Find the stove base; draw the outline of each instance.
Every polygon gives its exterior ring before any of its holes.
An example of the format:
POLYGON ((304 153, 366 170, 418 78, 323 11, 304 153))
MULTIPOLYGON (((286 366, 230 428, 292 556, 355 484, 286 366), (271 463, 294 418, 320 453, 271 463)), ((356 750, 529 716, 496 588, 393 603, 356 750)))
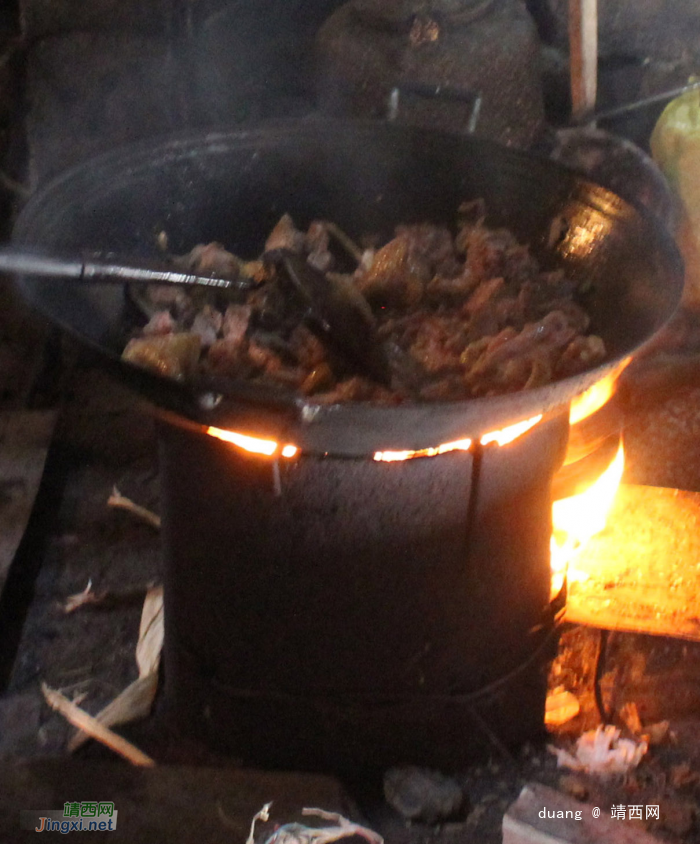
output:
POLYGON ((502 755, 526 742, 545 739, 544 717, 548 669, 556 653, 558 634, 550 630, 531 659, 503 681, 474 695, 437 697, 429 695, 390 699, 361 699, 348 697, 276 696, 263 692, 245 692, 220 685, 203 671, 198 658, 172 643, 166 671, 166 715, 177 731, 199 739, 212 748, 230 753, 244 763, 269 768, 320 771, 349 775, 362 768, 386 769, 393 766, 416 765, 457 772, 476 759, 502 755))
POLYGON ((393 463, 307 455, 276 461, 249 455, 199 431, 164 422, 160 427, 165 567, 165 701, 180 728, 242 759, 246 764, 341 771, 357 766, 412 764, 454 768, 498 745, 515 745, 543 733, 547 662, 553 657, 553 613, 550 599, 551 477, 563 460, 569 422, 566 414, 541 423, 514 443, 393 463))

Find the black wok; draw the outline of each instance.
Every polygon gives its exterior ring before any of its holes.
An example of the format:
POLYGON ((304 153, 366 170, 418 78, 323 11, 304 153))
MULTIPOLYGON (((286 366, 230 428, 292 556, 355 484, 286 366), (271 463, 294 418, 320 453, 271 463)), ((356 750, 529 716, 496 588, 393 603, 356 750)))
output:
POLYGON ((123 378, 160 406, 193 421, 273 437, 311 451, 360 456, 384 449, 418 449, 481 434, 542 413, 559 410, 647 341, 672 316, 682 293, 682 264, 670 236, 651 217, 606 190, 552 163, 481 140, 386 123, 310 121, 278 123, 250 131, 193 133, 137 144, 85 162, 38 191, 23 209, 13 235, 18 244, 65 249, 108 249, 145 258, 157 255, 156 234, 166 231, 171 252, 185 252, 197 243, 218 240, 240 256, 252 258, 260 253, 267 233, 284 211, 303 227, 315 216, 332 220, 353 236, 377 232, 388 238, 395 224, 426 221, 454 224, 458 206, 467 199, 484 198, 488 212, 487 224, 509 226, 548 267, 563 266, 572 277, 588 280, 593 287, 587 304, 593 331, 603 337, 610 356, 604 365, 578 376, 518 394, 449 403, 406 404, 396 408, 355 403, 321 407, 284 390, 247 383, 177 385, 119 361, 128 328, 128 306, 122 290, 104 285, 72 289, 45 279, 24 276, 17 282, 27 299, 51 319, 98 350, 123 378))

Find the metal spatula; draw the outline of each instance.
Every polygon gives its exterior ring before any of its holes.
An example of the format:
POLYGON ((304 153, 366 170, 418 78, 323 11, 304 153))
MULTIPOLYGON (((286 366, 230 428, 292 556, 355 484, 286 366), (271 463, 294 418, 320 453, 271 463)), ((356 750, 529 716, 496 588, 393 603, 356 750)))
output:
POLYGON ((143 283, 166 284, 194 287, 199 286, 222 289, 249 290, 255 285, 250 279, 234 279, 211 275, 203 275, 179 269, 164 261, 144 259, 124 259, 120 256, 106 252, 88 252, 76 254, 49 253, 24 247, 5 246, 0 248, 0 272, 18 275, 46 276, 66 280, 89 283, 94 282, 123 284, 128 283, 143 283))
MULTIPOLYGON (((244 291, 252 289, 256 284, 248 279, 234 279, 213 275, 203 275, 179 269, 164 261, 126 259, 111 253, 89 252, 65 255, 18 247, 0 247, 0 273, 42 276, 75 283, 158 284, 244 291)), ((281 251, 264 256, 281 267, 297 293, 307 302, 311 314, 324 334, 350 362, 381 383, 390 384, 389 366, 385 350, 376 338, 372 320, 324 274, 310 266, 302 257, 281 251)))
POLYGON ((377 336, 371 312, 361 296, 353 297, 331 277, 316 269, 300 256, 280 250, 276 253, 267 253, 266 258, 281 267, 297 293, 307 304, 316 329, 328 338, 346 358, 365 373, 380 383, 388 386, 392 379, 386 350, 377 336))

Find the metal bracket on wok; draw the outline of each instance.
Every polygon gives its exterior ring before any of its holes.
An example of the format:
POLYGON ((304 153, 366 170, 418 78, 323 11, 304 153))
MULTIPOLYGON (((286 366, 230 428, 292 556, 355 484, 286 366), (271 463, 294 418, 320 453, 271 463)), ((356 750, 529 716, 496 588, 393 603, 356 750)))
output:
POLYGON ((466 134, 471 135, 475 132, 481 111, 482 101, 482 93, 447 85, 423 83, 415 81, 403 81, 393 88, 389 96, 387 110, 387 120, 394 121, 399 117, 400 96, 412 96, 441 101, 448 103, 453 102, 471 104, 471 109, 466 128, 466 134))

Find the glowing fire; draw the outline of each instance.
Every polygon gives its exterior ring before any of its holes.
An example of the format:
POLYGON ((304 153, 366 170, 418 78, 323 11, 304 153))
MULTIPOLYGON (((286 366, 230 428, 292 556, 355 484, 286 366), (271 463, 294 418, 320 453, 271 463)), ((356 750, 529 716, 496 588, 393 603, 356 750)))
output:
POLYGON ((571 425, 574 425, 590 416, 604 406, 614 394, 619 376, 631 361, 631 357, 627 357, 611 372, 604 378, 597 382, 585 392, 574 399, 571 403, 569 420, 571 425))
POLYGON ((414 451, 384 451, 374 452, 373 460, 383 462, 393 462, 402 461, 419 457, 432 457, 458 450, 468 451, 472 443, 470 438, 443 444, 437 446, 414 451))
POLYGON ((505 445, 512 442, 540 422, 542 418, 542 414, 507 427, 501 430, 495 431, 482 436, 480 442, 484 446, 494 442, 501 446, 505 445))
MULTIPOLYGON (((391 462, 402 461, 419 457, 432 457, 458 450, 467 451, 471 448, 472 442, 471 438, 443 444, 438 446, 419 450, 389 451, 374 452, 374 461, 391 462)), ((482 436, 480 442, 483 446, 493 443, 502 446, 512 442, 536 425, 542 418, 542 414, 482 436)))
MULTIPOLYGON (((279 451, 279 445, 276 441, 245 435, 241 433, 210 426, 206 429, 208 434, 221 440, 232 444, 250 453, 259 454, 267 456, 273 456, 279 451)), ((281 456, 288 458, 295 456, 298 450, 296 446, 288 444, 282 447, 281 452, 281 456)))
POLYGON ((624 466, 624 452, 621 444, 617 454, 606 470, 583 493, 553 502, 553 534, 551 539, 552 595, 558 594, 567 575, 569 580, 577 580, 577 572, 568 567, 575 554, 590 538, 604 529, 607 517, 622 477, 624 466))

